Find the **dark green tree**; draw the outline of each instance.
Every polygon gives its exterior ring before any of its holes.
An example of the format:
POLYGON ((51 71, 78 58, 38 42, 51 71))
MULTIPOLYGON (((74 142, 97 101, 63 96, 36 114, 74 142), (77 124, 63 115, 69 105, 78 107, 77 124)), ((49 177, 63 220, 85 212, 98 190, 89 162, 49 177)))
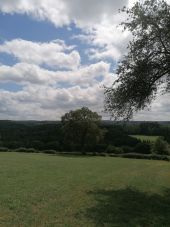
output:
POLYGON ((168 155, 169 153, 169 147, 168 143, 164 140, 163 139, 162 137, 158 137, 153 146, 153 152, 161 155, 168 155))
POLYGON ((135 112, 141 110, 150 105, 153 100, 159 92, 159 88, 161 88, 161 93, 170 92, 170 6, 165 0, 146 0, 144 3, 136 2, 133 7, 129 9, 125 8, 122 11, 128 15, 127 20, 121 24, 128 30, 131 32, 133 39, 129 42, 127 55, 124 56, 122 61, 119 63, 117 71, 118 78, 111 87, 105 89, 105 110, 110 113, 114 119, 123 119, 127 120, 131 118, 135 112))
POLYGON ((101 116, 100 116, 95 112, 93 112, 86 107, 83 107, 83 108, 75 110, 76 111, 71 111, 65 114, 61 119, 63 127, 62 126, 63 132, 64 144, 68 146, 70 148, 80 150, 84 153, 86 149, 95 145, 103 138, 103 130, 100 129, 99 125, 101 121, 101 116))

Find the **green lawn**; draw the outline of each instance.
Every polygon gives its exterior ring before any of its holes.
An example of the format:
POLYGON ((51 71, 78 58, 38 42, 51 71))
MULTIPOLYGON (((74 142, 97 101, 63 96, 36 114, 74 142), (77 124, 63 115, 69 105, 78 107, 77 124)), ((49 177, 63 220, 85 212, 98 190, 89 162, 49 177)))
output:
POLYGON ((138 139, 142 141, 146 141, 155 142, 158 137, 159 139, 159 136, 154 136, 140 135, 130 135, 133 137, 138 139))
POLYGON ((78 157, 64 156, 56 156, 41 154, 7 153, 0 153, 0 226, 21 227, 25 226, 32 227, 54 226, 59 227, 89 227, 93 226, 100 227, 104 226, 117 227, 170 227, 170 163, 163 161, 156 161, 103 157, 90 157, 82 156, 78 157))

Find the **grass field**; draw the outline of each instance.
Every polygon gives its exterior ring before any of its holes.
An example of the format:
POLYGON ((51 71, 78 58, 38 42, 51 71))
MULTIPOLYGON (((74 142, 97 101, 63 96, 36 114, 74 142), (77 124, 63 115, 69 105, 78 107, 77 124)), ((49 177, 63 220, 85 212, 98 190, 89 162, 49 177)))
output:
POLYGON ((155 142, 158 137, 159 139, 159 136, 154 136, 140 135, 130 135, 133 137, 138 139, 142 141, 146 141, 155 142))
POLYGON ((60 156, 56 156, 41 154, 0 153, 0 226, 20 227, 24 226, 33 227, 41 226, 72 227, 94 227, 92 226, 100 227, 104 226, 115 227, 170 227, 170 163, 162 161, 136 160, 106 157, 92 157, 82 156, 78 157, 60 156))

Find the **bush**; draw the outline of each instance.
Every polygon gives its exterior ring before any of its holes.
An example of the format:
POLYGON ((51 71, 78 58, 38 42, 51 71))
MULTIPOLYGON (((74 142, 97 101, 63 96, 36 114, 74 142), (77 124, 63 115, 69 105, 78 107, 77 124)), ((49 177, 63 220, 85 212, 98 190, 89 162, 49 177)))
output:
POLYGON ((48 150, 58 150, 59 152, 60 148, 61 150, 60 145, 58 141, 50 141, 52 142, 47 142, 45 145, 45 149, 48 150))
POLYGON ((150 159, 155 160, 159 160, 170 161, 170 157, 165 155, 151 154, 150 157, 150 159))
POLYGON ((55 154, 58 153, 54 150, 44 150, 43 153, 50 154, 55 154))
POLYGON ((155 160, 159 160, 170 161, 170 157, 165 155, 150 154, 146 154, 132 153, 128 153, 126 154, 121 154, 120 157, 128 158, 143 159, 155 160))
POLYGON ((44 148, 44 143, 41 141, 37 140, 33 140, 31 143, 31 147, 32 147, 39 150, 43 150, 44 148))
POLYGON ((39 152, 35 149, 33 148, 29 148, 22 147, 12 150, 15 152, 19 152, 32 153, 37 153, 39 152))
POLYGON ((105 151, 106 153, 110 153, 119 154, 123 153, 123 149, 121 147, 117 147, 110 145, 109 144, 105 151))
POLYGON ((27 148, 23 147, 20 147, 13 150, 15 152, 27 152, 27 148))
POLYGON ((145 154, 135 153, 126 153, 128 154, 124 154, 120 157, 129 158, 142 159, 149 159, 149 156, 145 154))
POLYGON ((6 147, 0 147, 0 152, 6 152, 10 150, 6 147))
POLYGON ((150 144, 143 142, 139 143, 135 146, 133 153, 134 152, 135 153, 146 154, 150 154, 151 152, 151 148, 150 144))
POLYGON ((97 152, 95 153, 100 153, 105 151, 107 147, 107 144, 98 144, 94 147, 93 152, 93 153, 97 152))
POLYGON ((132 153, 134 149, 133 147, 127 146, 122 146, 123 152, 124 153, 132 153))
POLYGON ((40 152, 33 148, 28 148, 26 149, 27 151, 25 152, 32 153, 38 153, 40 152))
POLYGON ((10 149, 16 149, 26 145, 24 145, 24 142, 20 141, 9 141, 7 140, 3 142, 4 146, 9 148, 10 149))
POLYGON ((153 146, 153 150, 152 148, 153 153, 159 154, 162 155, 167 155, 169 154, 169 150, 168 143, 165 141, 164 141, 162 137, 159 137, 155 142, 153 146))

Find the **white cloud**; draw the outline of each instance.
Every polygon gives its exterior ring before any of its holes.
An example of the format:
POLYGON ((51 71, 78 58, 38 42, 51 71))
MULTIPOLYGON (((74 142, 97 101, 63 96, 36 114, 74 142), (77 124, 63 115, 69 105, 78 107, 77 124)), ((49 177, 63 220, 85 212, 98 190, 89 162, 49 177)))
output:
POLYGON ((150 108, 147 109, 149 110, 145 110, 138 113, 136 115, 134 118, 135 120, 152 121, 170 121, 170 98, 169 94, 164 94, 166 95, 158 95, 158 96, 154 102, 152 104, 150 108))
POLYGON ((73 86, 78 85, 82 87, 87 87, 97 83, 99 78, 102 77, 102 80, 109 75, 110 68, 110 64, 101 61, 95 64, 92 64, 88 66, 82 66, 77 69, 70 71, 52 71, 45 69, 42 68, 36 65, 25 63, 17 63, 16 65, 12 66, 1 65, 0 68, 0 81, 3 82, 12 82, 19 83, 24 85, 31 84, 41 84, 52 85, 58 87, 60 86, 60 83, 67 83, 67 86, 73 86))
POLYGON ((21 14, 25 13, 33 16, 41 20, 45 19, 50 21, 57 26, 69 25, 72 21, 80 26, 86 26, 87 24, 100 23, 104 17, 111 17, 118 9, 127 4, 128 0, 123 0, 119 1, 115 0, 107 0, 103 1, 93 0, 94 1, 88 0, 85 1, 83 0, 29 0, 29 1, 25 0, 7 0, 3 1, 0 1, 0 11, 7 13, 21 13, 21 14))
MULTIPOLYGON (((9 0, 5 1, 0 1, 0 11, 7 13, 25 13, 36 18, 40 20, 48 20, 56 26, 70 25, 73 21, 76 26, 82 29, 83 33, 82 37, 87 41, 96 48, 95 52, 90 52, 90 59, 105 59, 110 58, 115 60, 119 60, 122 55, 122 53, 125 49, 127 43, 128 35, 126 32, 122 34, 122 32, 117 26, 121 21, 122 15, 118 14, 118 9, 122 8, 123 6, 128 4, 128 0, 116 1, 118 0, 107 0, 103 1, 93 0, 94 1, 89 0, 83 1, 85 0, 31 0, 27 1, 23 0, 14 0, 12 1, 9 0)), ((77 57, 77 63, 78 61, 78 53, 74 51, 67 56, 61 53, 58 59, 64 59, 65 62, 68 58, 72 59, 77 57)), ((23 43, 23 46, 29 44, 23 43)), ((55 57, 51 55, 52 59, 55 57)), ((50 54, 53 55, 54 51, 50 54)), ((55 62, 49 60, 49 62, 55 62)))
MULTIPOLYGON (((89 87, 83 88, 77 85, 69 88, 55 88, 51 86, 47 85, 34 85, 32 84, 25 87, 22 91, 14 92, 5 91, 1 90, 0 95, 0 118, 3 119, 28 120, 32 119, 41 120, 54 120, 59 119, 65 112, 86 106, 95 111, 98 111, 102 116, 106 115, 102 112, 103 108, 103 103, 104 97, 102 85, 103 83, 107 84, 111 83, 112 79, 108 76, 109 77, 105 77, 104 81, 97 83, 89 87)), ((170 101, 168 95, 160 96, 153 104, 149 112, 147 111, 140 112, 134 119, 137 120, 150 120, 152 121, 169 120, 170 105, 170 101)))
POLYGON ((104 97, 103 90, 103 84, 108 85, 113 82, 114 78, 110 73, 110 64, 109 64, 102 61, 97 63, 86 66, 80 66, 79 68, 69 71, 52 71, 44 69, 37 65, 22 62, 12 66, 0 65, 0 83, 13 82, 24 85, 23 90, 16 92, 1 90, 0 95, 0 119, 23 119, 27 120, 30 119, 45 120, 49 119, 53 120, 60 119, 61 115, 67 111, 85 106, 89 106, 92 110, 96 110, 100 113, 103 108, 103 101, 104 97), (65 83, 65 85, 61 85, 61 83, 65 83))
MULTIPOLYGON (((81 65, 80 55, 73 46, 67 46, 62 40, 57 40, 46 43, 39 43, 18 39, 7 41, 0 45, 0 51, 12 55, 20 62, 15 65, 9 66, 0 64, 0 83, 12 82, 24 85, 23 90, 16 92, 1 90, 0 95, 0 119, 36 119, 40 120, 48 119, 55 120, 60 118, 62 114, 71 109, 75 109, 83 106, 87 106, 100 113, 103 108, 103 102, 104 96, 102 87, 104 84, 110 86, 115 78, 111 73, 110 64, 102 60, 111 58, 114 62, 120 59, 125 52, 127 43, 130 38, 129 33, 123 32, 118 25, 124 19, 124 15, 117 14, 118 9, 126 5, 131 6, 135 0, 124 0, 120 1, 116 0, 107 0, 103 1, 93 0, 8 0, 0 1, 0 11, 4 13, 12 13, 26 14, 33 17, 38 20, 48 20, 57 27, 67 25, 68 29, 71 22, 81 29, 81 34, 75 37, 89 44, 87 51, 90 60, 94 59, 99 61, 98 63, 86 65, 81 65), (41 67, 45 65, 51 67, 51 71, 41 67), (60 68, 68 70, 60 72, 60 68)), ((152 120, 169 120, 170 105, 168 96, 164 96, 154 102, 150 112, 143 111, 137 115, 135 119, 152 120)))
POLYGON ((120 25, 124 18, 125 20, 125 16, 126 15, 117 13, 108 18, 103 18, 102 22, 97 24, 93 24, 93 26, 87 28, 82 30, 82 34, 77 35, 72 38, 78 39, 89 44, 92 47, 87 50, 87 53, 90 59, 94 59, 98 60, 105 59, 110 59, 114 61, 117 61, 126 53, 127 49, 126 51, 127 44, 131 37, 129 32, 127 31, 123 31, 123 29, 120 25))
POLYGON ((59 40, 55 40, 47 43, 33 42, 20 39, 13 39, 15 40, 7 41, 0 45, 0 52, 8 53, 9 54, 14 56, 19 60, 23 62, 35 64, 40 65, 45 64, 49 66, 54 68, 56 67, 61 68, 74 69, 78 67, 80 63, 80 56, 78 52, 72 49, 75 47, 70 46, 66 46, 66 45, 63 41, 59 40))
POLYGON ((0 96, 0 118, 2 119, 29 120, 27 119, 42 120, 53 120, 60 119, 61 115, 70 110, 80 108, 83 106, 87 106, 91 109, 97 111, 101 114, 103 107, 103 101, 104 97, 103 92, 102 83, 98 83, 90 87, 84 88, 79 87, 81 86, 76 86, 68 88, 69 89, 64 88, 60 88, 56 89, 50 86, 42 85, 43 86, 37 85, 30 85, 24 88, 24 90, 16 92, 2 91, 1 89, 0 96))
MULTIPOLYGON (((122 33, 119 28, 117 28, 118 25, 125 16, 122 14, 118 14, 118 10, 124 6, 131 6, 138 0, 107 0, 103 1, 93 0, 50 0, 12 0, 14 1, 8 0, 4 1, 0 1, 0 11, 7 13, 18 13, 23 14, 25 13, 36 18, 40 20, 48 20, 56 26, 70 25, 74 21, 75 25, 81 28, 84 34, 78 37, 84 40, 84 41, 88 41, 91 45, 95 46, 95 50, 89 51, 90 59, 105 59, 110 58, 114 60, 114 61, 119 60, 126 50, 126 46, 129 39, 129 34, 126 32, 122 33)), ((67 56, 62 53, 60 53, 61 56, 57 59, 64 59, 65 62, 67 58, 73 59, 77 57, 77 62, 79 57, 77 52, 74 51, 67 56)), ((170 0, 166 1, 170 3, 170 0)))
MULTIPOLYGON (((90 44, 95 46, 97 52, 90 54, 91 58, 102 59, 111 58, 115 60, 118 60, 122 54, 122 51, 124 51, 127 41, 127 33, 122 34, 120 30, 117 26, 120 22, 122 18, 118 13, 118 9, 122 8, 123 6, 128 4, 128 0, 107 0, 103 1, 93 0, 94 1, 88 0, 84 1, 84 0, 30 0, 29 1, 23 0, 14 0, 12 1, 9 0, 5 1, 0 1, 0 11, 7 13, 18 13, 23 14, 25 13, 36 18, 40 20, 48 20, 56 26, 70 25, 73 21, 77 27, 81 28, 84 34, 85 39, 89 41, 90 44)), ((66 57, 74 58, 76 54, 78 59, 78 55, 75 51, 66 57)), ((61 58, 64 58, 63 54, 61 54, 61 58)))

